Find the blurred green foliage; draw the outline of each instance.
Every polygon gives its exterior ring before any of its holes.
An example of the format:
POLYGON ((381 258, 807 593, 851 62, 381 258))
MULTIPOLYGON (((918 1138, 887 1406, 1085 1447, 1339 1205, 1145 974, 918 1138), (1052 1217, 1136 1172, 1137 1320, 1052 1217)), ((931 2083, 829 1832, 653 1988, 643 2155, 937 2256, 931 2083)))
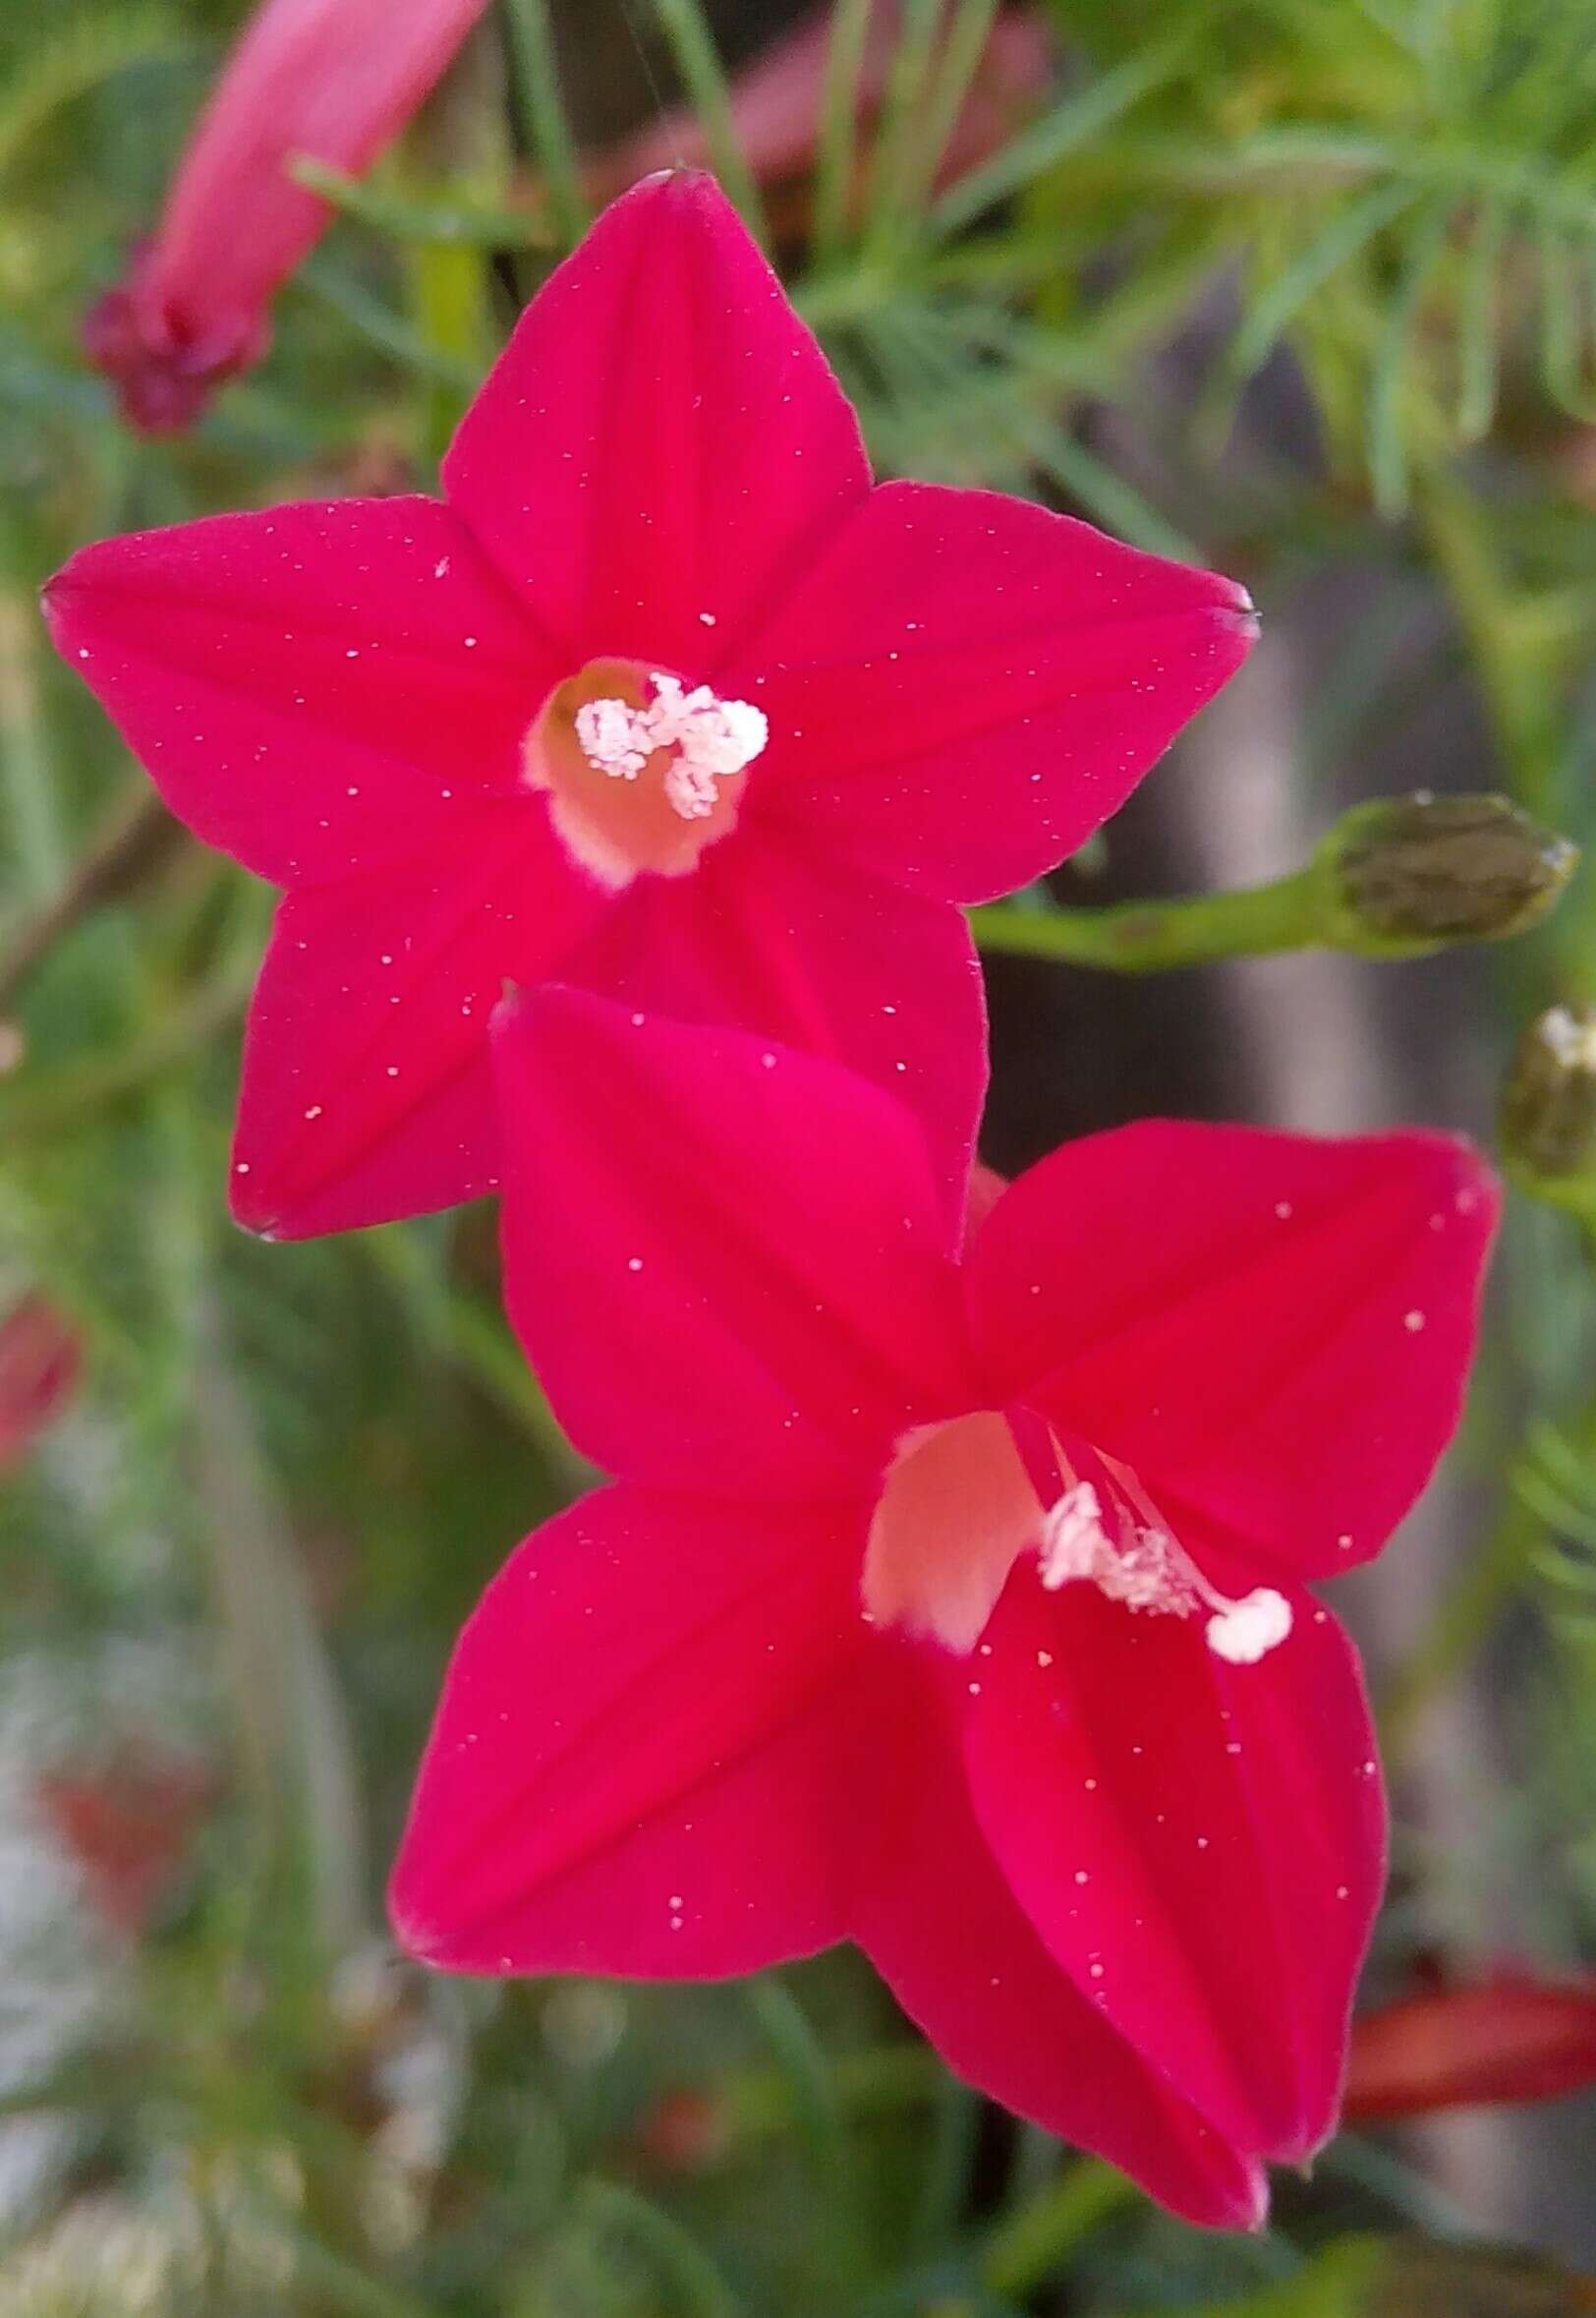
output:
MULTIPOLYGON (((82 1404, 0 1490, 0 1749, 37 1780, 71 1776, 112 1851, 127 1837, 130 1768, 172 1852, 134 1928, 66 1937, 72 1891, 0 1953, 0 2122, 43 2131, 35 2188, 9 2198, 0 2301, 17 2318, 227 2312, 230 2318, 623 2318, 1172 2309, 1337 2318, 1382 2252, 1341 2228, 1450 2219, 1400 2166, 1346 2143, 1258 2241, 1207 2241, 1154 2214, 1115 2176, 997 2116, 942 2075, 849 1955, 736 1990, 426 1985, 380 1945, 380 1882, 450 1635, 512 1540, 581 1482, 502 1325, 489 1218, 476 1212, 326 1244, 267 1249, 231 1231, 223 1197, 237 1033, 270 899, 222 863, 173 844, 89 908, 71 903, 86 856, 142 790, 90 700, 50 658, 32 606, 39 581, 79 543, 116 531, 306 493, 423 485, 490 340, 579 228, 587 206, 551 62, 585 13, 508 0, 448 105, 485 107, 464 171, 436 122, 366 186, 317 180, 346 214, 280 300, 272 355, 183 439, 136 441, 76 351, 80 317, 146 222, 240 9, 237 0, 72 0, 0 22, 0 975, 12 1066, 0 1079, 0 1293, 42 1287, 86 1335, 91 1363, 82 1404)), ((1331 775, 1426 689, 1466 675, 1490 728, 1496 785, 1589 849, 1596 695, 1592 304, 1596 280, 1596 44, 1585 0, 1055 0, 1056 69, 1032 120, 969 175, 942 185, 937 163, 994 10, 953 0, 945 45, 913 0, 869 152, 855 154, 849 96, 866 9, 842 0, 814 183, 777 212, 736 155, 713 28, 695 0, 630 1, 663 87, 688 90, 744 208, 775 220, 777 253, 853 396, 882 468, 1025 492, 1245 575, 1266 609, 1337 564, 1436 609, 1424 644, 1398 655, 1384 610, 1344 668, 1304 772, 1331 775), (1273 393, 1302 408, 1306 442, 1289 452, 1252 418, 1273 393)), ((1596 1936, 1596 1419, 1589 1378, 1596 1300, 1577 1223, 1525 1206, 1515 1217, 1470 1472, 1500 1498, 1499 1529, 1389 1702, 1398 1744, 1433 1695, 1514 1615, 1534 1633, 1518 1844, 1547 1955, 1573 1956, 1596 1936)), ((1585 885, 1499 968, 1496 1048, 1542 1006, 1596 1000, 1596 920, 1585 885)), ((1436 1912, 1410 1881, 1389 1934, 1395 1959, 1437 1940, 1436 1912)), ((1555 2281, 1525 2311, 1583 2307, 1555 2281)))

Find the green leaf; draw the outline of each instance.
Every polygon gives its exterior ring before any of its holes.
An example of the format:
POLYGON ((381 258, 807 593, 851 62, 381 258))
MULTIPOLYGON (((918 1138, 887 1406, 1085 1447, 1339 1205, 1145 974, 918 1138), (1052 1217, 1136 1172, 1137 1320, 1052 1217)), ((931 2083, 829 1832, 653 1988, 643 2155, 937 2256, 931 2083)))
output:
POLYGON ((1015 138, 987 163, 960 178, 933 204, 929 227, 935 238, 945 238, 969 224, 985 210, 1005 200, 1117 121, 1145 97, 1170 80, 1182 62, 1197 29, 1194 25, 1120 65, 1061 102, 1015 138))
POLYGON ((555 237, 548 224, 526 212, 460 201, 428 201, 372 185, 307 154, 296 154, 288 160, 288 174, 339 212, 406 244, 485 250, 555 249, 555 237))
POLYGON ((655 10, 689 97, 700 117, 712 168, 722 188, 758 240, 766 240, 763 203, 735 131, 727 83, 715 40, 700 0, 654 0, 655 10))
POLYGON ((554 229, 561 246, 568 249, 579 239, 591 216, 558 81, 557 59, 548 0, 507 0, 511 54, 518 95, 546 190, 554 229))
POLYGON ((815 187, 814 254, 818 262, 833 259, 844 245, 856 180, 856 125, 862 65, 875 0, 836 0, 832 15, 823 93, 815 187))
POLYGON ((1390 300, 1373 365, 1369 400, 1369 467, 1377 508, 1387 516, 1396 516, 1406 508, 1408 493, 1407 391, 1411 359, 1423 301, 1446 244, 1451 216, 1447 205, 1436 201, 1428 206, 1413 237, 1395 292, 1390 300))

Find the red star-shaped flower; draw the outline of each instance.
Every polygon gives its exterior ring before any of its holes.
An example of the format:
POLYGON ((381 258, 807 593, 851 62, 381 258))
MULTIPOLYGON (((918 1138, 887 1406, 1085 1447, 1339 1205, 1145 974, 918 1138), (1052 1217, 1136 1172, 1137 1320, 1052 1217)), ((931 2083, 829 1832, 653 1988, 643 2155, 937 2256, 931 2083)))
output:
POLYGON ((1487 1169, 1457 1142, 1414 1133, 1335 1143, 1230 1128, 1146 1123, 1065 1146, 1000 1193, 960 1253, 912 1115, 852 1072, 742 1034, 657 1022, 583 994, 545 990, 509 1014, 500 1036, 507 1146, 505 1275, 511 1313, 572 1438, 617 1479, 529 1537, 485 1595, 456 1651, 392 1888, 394 1923, 416 1954, 457 1970, 705 1977, 744 1971, 855 1938, 956 2070, 1061 2135, 1103 2152, 1190 2218, 1243 2225, 1263 2212, 1262 2159, 1302 2160, 1334 2126, 1351 1997, 1384 1879, 1385 1815, 1370 1721, 1350 1642, 1305 1586, 1376 1553, 1423 1483, 1456 1418, 1497 1195, 1487 1169))
POLYGON ((484 1026, 503 986, 559 978, 692 1018, 719 1019, 838 1057, 904 1095, 931 1129, 948 1188, 963 1174, 985 1072, 980 972, 958 907, 1030 881, 1083 842, 1245 654, 1255 626, 1244 594, 1227 581, 1123 548, 1080 522, 995 494, 895 482, 873 488, 852 413, 808 332, 710 178, 681 173, 647 180, 616 203, 532 304, 443 463, 444 497, 287 506, 110 541, 77 555, 47 592, 52 633, 197 834, 286 889, 250 1019, 232 1188, 239 1221, 277 1236, 306 1235, 428 1210, 491 1189, 501 1171, 484 1026))

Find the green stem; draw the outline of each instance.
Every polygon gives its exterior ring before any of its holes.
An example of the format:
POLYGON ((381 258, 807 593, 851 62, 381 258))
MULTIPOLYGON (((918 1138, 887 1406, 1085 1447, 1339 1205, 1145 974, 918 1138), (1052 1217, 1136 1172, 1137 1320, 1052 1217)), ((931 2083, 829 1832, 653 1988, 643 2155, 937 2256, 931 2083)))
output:
POLYGON ((1126 973, 1166 970, 1236 956, 1276 954, 1331 944, 1318 899, 1318 884, 1312 870, 1301 870, 1266 885, 1214 895, 1126 903, 1100 909, 1053 908, 1043 910, 1005 902, 974 909, 970 921, 979 947, 985 952, 1069 962, 1126 973))
POLYGON ((693 2318, 737 2318, 742 2307, 708 2254, 672 2217, 633 2190, 614 2182, 594 2178, 584 2184, 579 2207, 603 2236, 627 2237, 648 2256, 674 2292, 680 2307, 693 2318))
POLYGON ((10 806, 20 885, 28 899, 40 902, 59 886, 67 867, 66 847, 38 696, 37 671, 40 632, 34 608, 8 589, 0 598, 0 766, 10 806))
POLYGON ((1106 2219, 1140 2196, 1132 2181, 1115 2170, 1096 2159, 1076 2159, 1022 2205, 999 2220, 989 2238, 981 2267, 985 2284, 997 2293, 1017 2301, 1026 2298, 1063 2266, 1106 2219))

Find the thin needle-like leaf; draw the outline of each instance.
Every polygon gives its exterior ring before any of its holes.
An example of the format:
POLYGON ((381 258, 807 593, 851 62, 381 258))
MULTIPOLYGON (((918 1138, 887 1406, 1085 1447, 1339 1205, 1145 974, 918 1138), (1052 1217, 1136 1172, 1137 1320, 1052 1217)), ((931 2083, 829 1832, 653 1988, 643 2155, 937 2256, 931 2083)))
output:
POLYGON ((937 201, 930 213, 931 232, 940 238, 953 233, 1113 124, 1144 97, 1173 75, 1196 27, 1191 27, 1123 63, 1059 103, 984 165, 961 178, 937 201))
POLYGON ((1463 443, 1477 442, 1489 432, 1495 416, 1499 372, 1499 333, 1497 294, 1508 223, 1508 209, 1501 201, 1490 197, 1480 204, 1464 261, 1458 308, 1458 374, 1457 432, 1463 443))
POLYGON ((1259 369, 1307 301, 1342 265, 1418 199, 1416 189, 1400 183, 1384 183, 1338 211, 1283 271, 1258 295, 1233 339, 1227 366, 1233 377, 1248 377, 1259 369))
POLYGON ((813 248, 817 262, 833 259, 844 245, 855 184, 856 133, 861 74, 874 0, 836 0, 827 49, 816 175, 813 248))
POLYGON ((988 46, 997 16, 998 0, 958 0, 929 87, 923 124, 914 140, 905 164, 901 198, 904 216, 917 216, 928 202, 950 139, 988 46))
POLYGON ((1596 419, 1596 403, 1584 373, 1589 340, 1589 287, 1567 237, 1548 226, 1539 235, 1541 309, 1541 361, 1547 390, 1560 407, 1584 424, 1596 419))
POLYGON ((711 27, 699 0, 655 0, 655 10, 686 90, 701 120, 712 166, 722 187, 757 239, 766 240, 763 204, 735 129, 726 77, 711 27))
POLYGON ((1448 205, 1436 201, 1415 231, 1395 296, 1391 301, 1374 362, 1369 404, 1369 468, 1376 505, 1386 516, 1399 514, 1406 506, 1408 467, 1404 399, 1408 383, 1409 366, 1421 306, 1446 241, 1451 221, 1448 205))
POLYGON ((941 0, 904 0, 885 88, 869 185, 865 241, 867 250, 879 256, 889 250, 903 218, 915 149, 924 129, 925 96, 941 13, 941 0))
POLYGON ((590 220, 591 210, 583 191, 573 142, 561 95, 548 0, 508 0, 513 63, 523 113, 545 187, 555 230, 564 246, 573 246, 590 220))

